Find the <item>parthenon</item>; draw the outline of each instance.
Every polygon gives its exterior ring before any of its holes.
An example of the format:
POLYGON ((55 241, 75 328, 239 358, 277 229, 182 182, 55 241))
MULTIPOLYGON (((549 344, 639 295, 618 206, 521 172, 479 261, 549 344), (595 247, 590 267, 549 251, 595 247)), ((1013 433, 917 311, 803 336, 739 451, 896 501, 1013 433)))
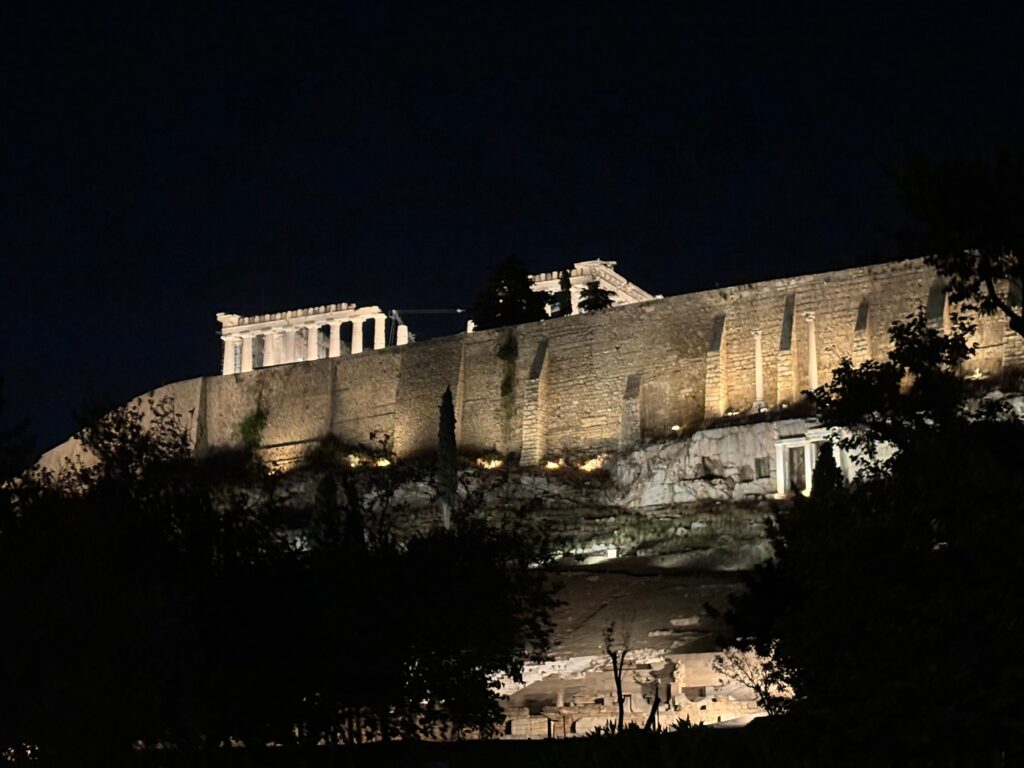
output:
MULTIPOLYGON (((387 345, 387 316, 378 306, 358 307, 350 302, 249 316, 218 312, 217 319, 221 325, 220 335, 223 342, 222 374, 246 373, 255 369, 296 362, 341 357, 343 349, 341 325, 351 323, 351 341, 348 347, 349 354, 360 354, 364 349, 363 328, 365 321, 373 319, 372 349, 381 349, 387 345)), ((400 321, 392 320, 394 324, 394 345, 406 345, 409 341, 408 327, 400 321)))

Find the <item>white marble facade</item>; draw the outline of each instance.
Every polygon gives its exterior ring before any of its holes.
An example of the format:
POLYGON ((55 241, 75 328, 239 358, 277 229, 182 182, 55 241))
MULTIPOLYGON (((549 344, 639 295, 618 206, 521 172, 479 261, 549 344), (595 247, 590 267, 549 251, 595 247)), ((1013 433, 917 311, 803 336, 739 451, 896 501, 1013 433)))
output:
MULTIPOLYGON (((342 327, 346 323, 352 326, 348 353, 359 354, 364 350, 364 324, 369 320, 374 324, 369 342, 373 349, 382 349, 387 343, 386 328, 387 316, 378 306, 358 307, 354 304, 342 303, 252 316, 218 313, 217 318, 221 325, 220 335, 223 343, 222 374, 245 373, 257 368, 340 356, 343 350, 342 327)), ((395 343, 400 346, 409 342, 408 328, 400 322, 395 329, 395 343)))

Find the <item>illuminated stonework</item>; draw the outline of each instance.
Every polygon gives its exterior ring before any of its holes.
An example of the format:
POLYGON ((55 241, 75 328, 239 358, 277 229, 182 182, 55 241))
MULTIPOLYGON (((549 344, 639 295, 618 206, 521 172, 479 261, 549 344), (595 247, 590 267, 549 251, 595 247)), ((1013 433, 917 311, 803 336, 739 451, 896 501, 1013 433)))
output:
MULTIPOLYGON (((616 271, 617 261, 591 260, 575 263, 569 272, 572 314, 578 314, 581 294, 589 283, 596 282, 598 287, 612 292, 612 306, 620 306, 653 300, 662 297, 653 295, 632 283, 616 271)), ((561 290, 561 271, 553 271, 531 276, 533 290, 555 293, 561 290)))
MULTIPOLYGON (((518 456, 520 465, 542 467, 563 457, 572 464, 605 453, 611 458, 646 444, 685 440, 697 430, 760 421, 782 422, 801 414, 802 391, 831 380, 831 372, 845 356, 857 363, 887 355, 890 324, 925 304, 938 325, 950 311, 935 271, 917 259, 658 298, 611 281, 616 274, 608 262, 579 262, 572 279, 604 275, 609 287, 632 301, 604 311, 404 344, 410 340, 404 324, 393 327, 395 348, 384 351, 391 319, 379 307, 338 304, 250 317, 219 315, 226 350, 220 372, 229 374, 173 383, 154 390, 153 397, 171 396, 187 423, 192 424, 198 452, 241 447, 239 423, 259 407, 268 414, 260 449, 268 463, 295 462, 329 435, 344 445, 365 445, 371 433, 390 435, 397 458, 436 451, 438 403, 447 386, 453 391, 458 450, 466 455, 518 456), (364 346, 363 326, 373 320, 372 350, 364 346), (498 351, 514 339, 515 358, 504 361, 498 351), (352 324, 351 345, 345 350, 340 328, 352 324)), ((965 368, 972 378, 996 383, 1024 368, 1024 341, 997 315, 977 318, 976 352, 965 368)), ((758 454, 757 481, 774 478, 767 492, 789 494, 794 485, 805 491, 817 441, 802 434, 779 434, 780 443, 758 454)), ((74 442, 43 455, 41 463, 48 467, 76 449, 74 442)), ((537 287, 553 288, 558 274, 537 275, 537 287)))
MULTIPOLYGON (((246 373, 258 368, 341 356, 343 345, 340 330, 345 323, 351 326, 350 354, 360 354, 364 347, 363 333, 365 320, 373 320, 372 349, 381 349, 387 345, 386 330, 387 316, 378 306, 358 307, 353 304, 342 303, 252 316, 218 313, 217 318, 221 325, 220 335, 223 343, 222 375, 246 373)), ((408 327, 393 320, 396 346, 409 343, 408 327)))

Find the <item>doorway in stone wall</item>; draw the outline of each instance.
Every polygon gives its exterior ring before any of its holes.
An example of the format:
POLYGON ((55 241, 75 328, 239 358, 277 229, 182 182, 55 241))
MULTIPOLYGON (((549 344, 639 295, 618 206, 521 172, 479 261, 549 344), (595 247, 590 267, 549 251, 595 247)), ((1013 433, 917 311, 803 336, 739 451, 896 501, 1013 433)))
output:
POLYGON ((801 491, 806 490, 806 478, 805 451, 803 445, 793 446, 788 448, 787 456, 789 489, 794 489, 801 491))

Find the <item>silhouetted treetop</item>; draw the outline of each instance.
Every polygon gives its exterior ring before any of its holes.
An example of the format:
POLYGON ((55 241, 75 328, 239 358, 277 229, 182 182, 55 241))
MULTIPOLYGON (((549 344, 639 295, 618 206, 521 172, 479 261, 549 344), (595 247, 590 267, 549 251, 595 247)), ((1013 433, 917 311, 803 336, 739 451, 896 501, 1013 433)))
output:
POLYGON ((552 316, 568 316, 572 314, 572 288, 569 270, 562 270, 560 274, 559 283, 559 290, 551 295, 549 301, 549 305, 552 310, 552 316))
POLYGON ((579 308, 584 312, 588 313, 600 311, 613 306, 613 300, 614 292, 600 287, 599 281, 590 281, 582 292, 579 303, 579 308))
POLYGON ((526 269, 513 254, 501 261, 474 303, 470 311, 470 316, 477 328, 481 330, 538 321, 547 317, 546 308, 550 296, 545 292, 533 291, 531 278, 526 269))
POLYGON ((988 156, 977 154, 956 156, 935 163, 920 153, 910 153, 897 177, 898 189, 914 227, 903 235, 904 245, 910 256, 922 256, 947 279, 951 298, 975 307, 984 313, 1004 313, 1017 333, 1024 334, 1024 317, 1021 306, 1020 288, 1024 281, 1024 156, 1018 148, 988 156), (1004 288, 1003 281, 1010 281, 1010 290, 1004 288))
POLYGON ((860 470, 852 484, 841 487, 828 447, 818 455, 811 498, 798 495, 768 525, 774 555, 745 578, 747 589, 733 598, 729 617, 737 644, 769 657, 765 673, 778 675, 795 696, 785 703, 788 722, 812 732, 821 728, 835 729, 853 744, 863 739, 901 744, 907 754, 940 754, 952 739, 972 746, 972 755, 998 755, 1024 738, 1016 704, 1024 677, 1016 649, 1024 642, 1024 568, 1018 550, 1024 534, 1024 475, 1019 470, 1019 453, 1024 441, 1024 424, 996 399, 983 399, 962 379, 961 364, 970 354, 969 324, 956 322, 950 335, 929 326, 923 311, 892 327, 893 348, 887 360, 840 364, 831 383, 811 393, 823 424, 838 428, 839 444, 860 470), (896 449, 866 462, 883 442, 896 449))

